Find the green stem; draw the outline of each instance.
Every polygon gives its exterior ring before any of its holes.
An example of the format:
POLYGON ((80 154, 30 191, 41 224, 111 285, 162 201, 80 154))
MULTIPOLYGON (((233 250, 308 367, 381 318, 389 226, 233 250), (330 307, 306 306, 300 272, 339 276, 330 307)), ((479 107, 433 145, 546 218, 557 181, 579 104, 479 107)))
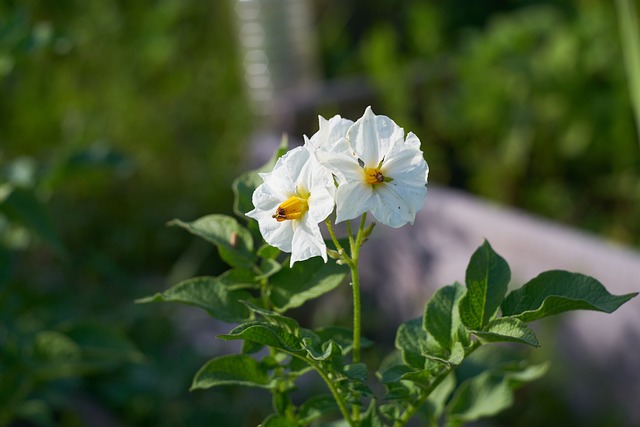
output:
POLYGON ((336 387, 334 383, 329 377, 314 360, 307 358, 301 356, 295 353, 289 353, 289 354, 302 360, 309 364, 321 377, 324 380, 332 394, 344 418, 350 426, 356 426, 353 419, 352 419, 346 404, 344 400, 336 387))

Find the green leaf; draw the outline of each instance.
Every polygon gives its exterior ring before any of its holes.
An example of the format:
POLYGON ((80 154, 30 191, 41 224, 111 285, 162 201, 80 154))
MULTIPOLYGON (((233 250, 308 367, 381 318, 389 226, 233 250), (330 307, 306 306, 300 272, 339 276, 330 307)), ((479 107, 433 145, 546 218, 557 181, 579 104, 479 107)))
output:
POLYGON ((265 309, 249 302, 244 301, 244 304, 253 312, 261 316, 270 323, 280 326, 288 332, 296 336, 300 336, 300 328, 298 322, 294 319, 290 317, 285 316, 273 311, 265 309))
POLYGON ((534 332, 520 319, 511 317, 502 317, 493 320, 487 325, 483 331, 472 331, 473 334, 479 337, 482 341, 491 342, 515 342, 530 345, 536 347, 540 346, 534 332))
POLYGON ((423 321, 421 317, 403 323, 399 326, 396 334, 395 347, 401 351, 403 360, 407 365, 417 369, 422 369, 425 367, 426 359, 422 354, 422 344, 427 341, 427 334, 422 327, 423 321))
POLYGON ((363 383, 367 381, 368 371, 367 373, 367 368, 366 364, 362 363, 355 363, 357 364, 352 364, 344 366, 344 372, 346 376, 352 379, 363 382, 363 383))
POLYGON ((507 295, 502 305, 502 311, 504 316, 516 317, 524 322, 530 322, 545 317, 572 310, 591 310, 609 313, 613 312, 626 302, 637 295, 637 292, 618 296, 611 295, 600 282, 591 277, 580 274, 557 270, 553 270, 542 273, 521 287, 507 295))
POLYGON ((243 354, 235 354, 214 358, 210 360, 199 370, 195 376, 191 386, 191 390, 202 389, 223 385, 239 385, 265 388, 269 388, 270 379, 267 370, 257 361, 251 357, 243 354))
POLYGON ((423 327, 444 349, 451 350, 452 346, 456 339, 460 323, 458 308, 458 303, 465 292, 465 288, 456 282, 454 285, 445 286, 437 290, 428 301, 425 308, 423 327))
POLYGON ((259 427, 298 427, 298 424, 290 420, 283 416, 279 415, 271 414, 273 415, 268 416, 259 427))
POLYGON ((229 216, 216 214, 203 217, 191 222, 186 222, 176 219, 169 222, 168 225, 177 225, 217 246, 220 256, 225 262, 234 267, 245 268, 251 268, 257 259, 253 252, 253 239, 249 230, 242 226, 233 218, 229 216))
POLYGON ((260 247, 257 252, 257 255, 262 258, 267 259, 274 259, 282 252, 277 248, 269 245, 265 243, 265 244, 260 247))
POLYGON ((509 407, 513 401, 513 394, 507 380, 488 371, 486 371, 476 376, 471 378, 463 382, 457 390, 448 405, 446 411, 449 426, 457 426, 486 417, 494 415, 509 407))
POLYGON ((232 268, 220 274, 217 278, 228 290, 247 289, 258 289, 260 285, 255 275, 252 271, 245 269, 232 268))
MULTIPOLYGON (((342 348, 344 355, 348 354, 353 348, 353 333, 352 329, 338 326, 329 326, 325 327, 321 327, 314 330, 314 331, 318 336, 321 342, 334 341, 342 348)), ((361 337, 361 348, 368 348, 372 346, 373 342, 365 337, 361 337)))
POLYGON ((123 334, 113 328, 98 322, 87 321, 75 324, 63 329, 67 336, 74 340, 82 349, 84 360, 100 361, 111 366, 115 364, 126 362, 141 362, 144 358, 143 354, 138 350, 133 342, 123 334))
POLYGON ((301 339, 292 334, 280 326, 262 321, 254 321, 241 324, 227 334, 220 335, 217 337, 226 340, 245 340, 272 347, 292 353, 300 353, 303 349, 301 339))
POLYGON ((381 419, 377 409, 377 405, 375 399, 372 399, 367 410, 364 414, 360 422, 360 427, 384 427, 384 424, 381 419))
POLYGON ((41 331, 36 336, 34 342, 34 354, 39 360, 48 362, 69 361, 75 361, 81 359, 82 355, 81 347, 72 339, 66 335, 56 331, 41 331))
POLYGON ((292 308, 299 307, 307 301, 318 297, 332 290, 342 282, 348 271, 348 267, 338 265, 334 263, 324 263, 321 258, 316 257, 303 262, 295 263, 293 267, 284 265, 280 271, 270 277, 270 281, 272 288, 271 299, 276 309, 282 312, 292 308))
MULTIPOLYGON (((430 394, 425 404, 421 409, 421 412, 430 420, 439 420, 445 408, 446 402, 453 391, 456 384, 455 374, 450 372, 440 384, 438 384, 430 394)), ((434 421, 433 425, 438 425, 434 421)))
POLYGON ((33 232, 54 250, 56 254, 62 257, 68 256, 68 253, 52 223, 51 219, 45 207, 35 196, 32 191, 14 187, 9 184, 5 184, 0 190, 0 192, 6 192, 5 196, 0 198, 0 213, 4 213, 9 219, 20 224, 33 232))
POLYGON ((263 259, 260 263, 259 270, 261 273, 260 275, 256 276, 256 280, 260 280, 268 278, 272 276, 278 272, 282 269, 282 264, 273 259, 263 259))
POLYGON ((136 303, 163 302, 177 302, 191 305, 205 309, 212 317, 229 322, 240 322, 251 318, 251 311, 240 301, 250 299, 251 295, 247 292, 242 290, 229 290, 224 284, 214 277, 196 277, 181 282, 166 291, 147 297, 136 300, 136 303))
POLYGON ((245 214, 253 209, 252 196, 255 190, 263 181, 259 174, 261 172, 270 172, 279 158, 287 152, 288 148, 288 139, 285 134, 281 140, 281 142, 270 161, 257 170, 250 171, 245 173, 240 176, 233 182, 232 187, 235 196, 233 209, 235 214, 239 217, 246 218, 245 214))
POLYGON ((487 240, 476 250, 472 256, 466 271, 466 278, 467 292, 460 300, 459 306, 461 321, 471 330, 482 330, 487 323, 493 318, 501 304, 507 291, 507 287, 510 280, 510 268, 504 259, 494 252, 487 240))
POLYGON ((339 408, 333 396, 328 394, 326 395, 320 395, 314 396, 305 401, 298 410, 299 425, 307 425, 325 415, 338 412, 339 408))

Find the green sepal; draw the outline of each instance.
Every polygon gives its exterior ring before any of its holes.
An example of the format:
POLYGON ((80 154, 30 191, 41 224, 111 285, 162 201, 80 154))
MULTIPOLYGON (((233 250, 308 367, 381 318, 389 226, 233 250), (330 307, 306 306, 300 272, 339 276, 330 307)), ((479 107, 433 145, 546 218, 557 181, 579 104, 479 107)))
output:
POLYGON ((510 278, 510 270, 508 265, 502 257, 495 253, 489 243, 485 240, 483 244, 474 252, 467 267, 465 280, 468 292, 460 299, 459 305, 460 317, 463 324, 472 330, 482 330, 487 323, 495 316, 505 296, 510 278))
POLYGON ((239 224, 235 218, 224 215, 215 214, 202 217, 192 222, 186 222, 176 219, 169 222, 168 225, 175 225, 183 228, 195 235, 200 237, 217 246, 220 256, 225 262, 234 267, 245 268, 251 268, 257 260, 256 256, 253 252, 253 238, 249 230, 239 224))
POLYGON ((502 304, 502 311, 504 316, 516 317, 524 322, 528 322, 572 310, 592 310, 610 313, 616 310, 623 304, 638 294, 637 292, 617 296, 610 294, 600 282, 593 278, 585 275, 559 270, 553 270, 542 273, 521 287, 509 293, 502 304))
POLYGON ((176 302, 195 306, 204 309, 214 318, 228 322, 241 322, 252 318, 251 312, 242 301, 251 299, 251 295, 244 290, 230 289, 215 277, 205 276, 185 280, 165 291, 145 298, 137 299, 135 303, 166 302, 176 302))
POLYGON ((225 385, 238 385, 263 388, 272 388, 273 384, 270 380, 268 369, 262 364, 250 356, 242 354, 235 354, 217 357, 210 360, 197 372, 193 380, 190 390, 205 389, 216 386, 225 385))

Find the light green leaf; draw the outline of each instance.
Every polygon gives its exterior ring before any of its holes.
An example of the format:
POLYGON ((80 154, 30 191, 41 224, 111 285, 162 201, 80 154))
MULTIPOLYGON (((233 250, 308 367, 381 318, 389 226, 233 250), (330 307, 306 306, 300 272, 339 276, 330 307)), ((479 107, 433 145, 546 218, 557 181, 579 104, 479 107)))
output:
POLYGON ((273 259, 263 259, 260 263, 259 269, 261 273, 260 275, 256 276, 256 280, 260 280, 268 278, 272 276, 278 272, 282 269, 282 264, 273 259))
POLYGON ((247 292, 242 290, 230 290, 215 277, 196 277, 181 282, 166 291, 147 297, 136 300, 136 303, 163 302, 177 302, 191 305, 205 309, 212 317, 229 322, 240 322, 251 318, 251 311, 240 301, 250 299, 251 295, 247 292))
POLYGON ((245 268, 251 268, 257 259, 253 252, 253 239, 249 230, 242 226, 233 218, 229 216, 216 214, 203 217, 191 222, 186 222, 176 219, 169 222, 168 225, 177 225, 217 246, 220 256, 225 262, 234 267, 245 268))
POLYGON ((492 320, 483 331, 472 331, 473 334, 479 337, 482 341, 491 342, 514 342, 526 344, 536 347, 540 346, 534 332, 522 321, 517 318, 509 317, 503 317, 492 320))
POLYGON ((298 427, 297 423, 288 419, 284 416, 272 414, 265 419, 258 427, 298 427))
POLYGON ((282 252, 277 248, 269 245, 265 243, 265 244, 260 247, 257 252, 257 255, 262 258, 267 259, 274 259, 282 252))
POLYGON ((458 309, 458 302, 465 292, 465 288, 456 282, 455 285, 445 286, 437 290, 430 298, 425 307, 423 327, 444 349, 451 350, 452 346, 456 339, 460 325, 460 321, 458 309))
POLYGON ((488 371, 486 371, 476 376, 471 378, 463 382, 457 390, 446 408, 448 426, 457 426, 486 417, 494 415, 511 406, 513 399, 513 393, 506 379, 502 377, 495 375, 488 371))
POLYGON ((296 336, 300 336, 300 328, 298 322, 294 319, 290 317, 285 316, 273 311, 265 309, 249 302, 244 301, 244 304, 253 312, 263 317, 267 322, 280 326, 288 332, 296 336))
MULTIPOLYGON (((429 420, 439 420, 445 408, 446 402, 453 391, 456 384, 455 374, 453 372, 448 375, 434 389, 430 394, 421 411, 429 420)), ((432 423, 435 425, 438 423, 432 423)))
POLYGON ((228 290, 247 289, 258 289, 260 285, 255 275, 252 271, 246 269, 232 268, 220 274, 217 278, 228 290))
POLYGON ((427 340, 427 334, 422 327, 423 321, 421 317, 403 323, 399 326, 396 334, 395 347, 401 351, 403 360, 407 365, 417 369, 425 369, 426 358, 422 355, 422 349, 423 345, 427 340))
POLYGON ((41 331, 35 336, 34 345, 34 354, 39 360, 49 362, 72 361, 79 360, 82 356, 82 351, 80 346, 72 339, 66 335, 56 331, 41 331))
POLYGON ((269 375, 265 367, 261 366, 259 362, 249 356, 241 354, 235 354, 218 357, 210 360, 199 370, 195 376, 191 386, 191 390, 202 389, 223 385, 239 385, 266 388, 270 387, 269 375))
POLYGON ((613 312, 626 302, 637 295, 637 292, 618 296, 611 295, 600 282, 591 277, 576 273, 558 270, 544 272, 507 296, 502 305, 502 311, 504 316, 516 317, 524 322, 530 322, 545 317, 572 310, 591 310, 609 313, 613 312))
POLYGON ((257 170, 250 171, 245 173, 240 176, 233 182, 232 187, 235 196, 233 209, 235 214, 239 217, 246 218, 245 214, 253 209, 252 196, 255 190, 263 181, 259 174, 261 172, 270 172, 273 168, 278 158, 285 154, 288 149, 288 138, 284 134, 279 146, 270 161, 257 170))
POLYGON ((272 347, 289 352, 300 353, 303 349, 301 339, 290 333, 280 326, 262 321, 245 322, 235 328, 227 334, 221 335, 217 337, 226 340, 245 340, 272 347))
POLYGON ((326 395, 317 395, 310 398, 300 405, 298 412, 298 416, 300 425, 307 425, 313 421, 320 418, 325 415, 338 412, 339 408, 333 396, 328 394, 326 395))
POLYGON ((295 263, 293 267, 286 265, 269 279, 272 287, 271 299, 276 309, 282 312, 292 308, 299 307, 307 301, 318 297, 334 289, 342 282, 348 271, 347 267, 338 265, 334 263, 324 263, 321 258, 316 257, 303 262, 295 263))
POLYGON ((471 330, 482 330, 487 323, 493 318, 501 304, 507 291, 507 287, 510 280, 510 268, 504 259, 494 252, 487 240, 476 250, 472 256, 466 271, 466 280, 467 291, 460 301, 459 306, 461 321, 471 330))

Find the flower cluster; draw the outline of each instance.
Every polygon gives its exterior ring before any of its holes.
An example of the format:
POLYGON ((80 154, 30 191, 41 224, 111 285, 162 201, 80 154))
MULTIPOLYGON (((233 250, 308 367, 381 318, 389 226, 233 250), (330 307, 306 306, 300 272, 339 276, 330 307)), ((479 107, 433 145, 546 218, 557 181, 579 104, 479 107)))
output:
POLYGON ((327 261, 327 250, 318 225, 335 210, 337 223, 356 218, 370 212, 378 222, 395 228, 414 222, 416 214, 423 206, 427 190, 428 166, 420 149, 420 140, 411 131, 405 138, 404 130, 388 117, 374 114, 369 106, 362 117, 355 122, 336 116, 329 120, 319 117, 319 131, 310 138, 305 137, 304 145, 291 150, 278 160, 272 172, 260 175, 264 182, 254 191, 252 199, 255 208, 246 214, 258 221, 261 233, 267 243, 291 254, 291 264, 319 255, 327 261))

